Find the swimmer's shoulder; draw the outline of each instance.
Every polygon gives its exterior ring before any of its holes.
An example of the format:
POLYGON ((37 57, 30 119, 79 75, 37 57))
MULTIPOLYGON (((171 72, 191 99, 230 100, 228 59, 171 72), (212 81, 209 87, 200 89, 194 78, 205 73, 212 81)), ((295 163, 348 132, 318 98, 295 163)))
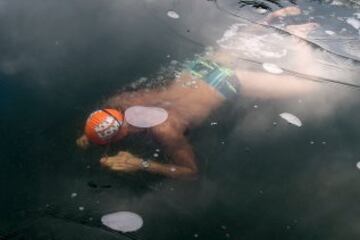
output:
POLYGON ((150 131, 154 136, 160 138, 160 139, 165 138, 175 138, 183 134, 185 130, 185 126, 181 123, 181 121, 171 114, 169 114, 167 121, 157 126, 151 128, 150 131))

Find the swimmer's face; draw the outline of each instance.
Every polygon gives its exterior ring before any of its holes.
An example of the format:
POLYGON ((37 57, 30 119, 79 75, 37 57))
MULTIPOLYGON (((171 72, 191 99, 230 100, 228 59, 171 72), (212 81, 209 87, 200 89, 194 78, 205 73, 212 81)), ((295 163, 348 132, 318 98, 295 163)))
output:
POLYGON ((127 124, 123 124, 119 130, 119 131, 115 138, 114 137, 114 141, 118 141, 125 138, 128 134, 128 126, 127 124))

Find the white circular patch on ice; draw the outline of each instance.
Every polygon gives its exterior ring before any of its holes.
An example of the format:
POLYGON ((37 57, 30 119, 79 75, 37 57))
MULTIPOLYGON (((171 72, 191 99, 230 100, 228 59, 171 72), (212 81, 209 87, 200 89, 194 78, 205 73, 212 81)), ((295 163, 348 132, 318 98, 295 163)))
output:
POLYGON ((105 215, 101 218, 101 222, 106 226, 113 230, 124 232, 131 232, 136 231, 142 227, 143 225, 143 219, 137 214, 132 212, 124 211, 119 211, 121 212, 117 212, 105 215))
POLYGON ((283 72, 282 68, 281 68, 275 64, 269 63, 263 63, 262 65, 264 69, 268 72, 275 74, 279 74, 283 73, 283 72))
POLYGON ((167 12, 168 17, 175 19, 179 19, 180 17, 178 13, 172 10, 171 10, 167 12))
POLYGON ((162 108, 156 107, 155 107, 134 106, 125 110, 125 120, 130 124, 136 127, 143 128, 148 128, 156 126, 166 121, 168 117, 168 114, 166 110, 162 108))
POLYGON ((334 35, 336 33, 330 30, 326 30, 325 33, 329 35, 334 35))
POLYGON ((300 119, 294 115, 293 114, 284 112, 283 114, 282 112, 279 116, 288 122, 298 127, 301 127, 302 125, 302 123, 300 119))

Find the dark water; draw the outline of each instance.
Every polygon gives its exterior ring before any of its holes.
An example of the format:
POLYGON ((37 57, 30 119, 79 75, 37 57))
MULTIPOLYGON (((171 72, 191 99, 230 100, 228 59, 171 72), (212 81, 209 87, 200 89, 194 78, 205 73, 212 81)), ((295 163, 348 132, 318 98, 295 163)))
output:
MULTIPOLYGON (((143 173, 131 175, 117 175, 99 167, 98 160, 105 151, 100 147, 85 152, 76 148, 75 139, 80 135, 87 115, 115 92, 142 77, 158 78, 161 68, 167 68, 172 60, 182 61, 204 51, 207 46, 214 45, 232 23, 258 20, 263 16, 253 11, 255 5, 248 2, 223 1, 86 0, 53 1, 31 0, 0 1, 0 107, 1 158, 0 235, 7 239, 250 239, 360 239, 359 186, 360 172, 356 165, 359 160, 360 114, 357 109, 360 105, 359 91, 356 86, 346 87, 341 84, 325 83, 328 95, 299 99, 268 101, 243 97, 239 101, 227 103, 210 117, 202 126, 189 133, 188 137, 193 145, 199 162, 201 177, 197 182, 186 182, 151 176, 143 173), (133 234, 121 234, 107 230, 100 222, 101 215, 123 210, 136 212, 144 218, 144 227, 133 234), (302 116, 304 127, 297 128, 282 121, 277 114, 287 111, 302 116), (181 15, 179 20, 169 18, 165 13, 169 10, 175 10, 181 15), (71 193, 77 193, 77 197, 71 198, 71 193)), ((318 32, 306 39, 328 59, 336 59, 332 62, 350 75, 335 76, 335 81, 359 84, 359 32, 344 21, 336 22, 336 17, 347 17, 359 11, 356 2, 347 2, 341 6, 318 1, 298 2, 302 9, 313 8, 312 16, 326 29, 337 32, 346 26, 347 30, 336 38, 318 32)), ((133 137, 112 148, 111 153, 124 149, 150 158, 158 146, 149 139, 133 137)), ((259 1, 262 7, 272 11, 295 2, 259 1)), ((294 24, 303 19, 294 17, 294 24)))

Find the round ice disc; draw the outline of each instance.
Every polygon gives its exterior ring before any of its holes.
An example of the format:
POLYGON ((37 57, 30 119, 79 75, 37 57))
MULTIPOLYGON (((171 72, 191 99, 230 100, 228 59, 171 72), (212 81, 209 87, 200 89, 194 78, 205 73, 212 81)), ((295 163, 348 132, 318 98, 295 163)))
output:
POLYGON ((125 110, 125 120, 130 124, 136 127, 143 128, 148 128, 153 127, 162 123, 166 121, 168 117, 168 114, 166 110, 162 108, 156 107, 155 107, 133 106, 125 110))
POLYGON ((125 211, 121 211, 119 212, 111 213, 103 216, 100 221, 106 226, 113 230, 124 232, 131 232, 136 231, 142 227, 143 223, 143 219, 138 214, 131 212, 125 211))
POLYGON ((284 113, 279 114, 280 117, 284 119, 288 122, 296 126, 301 127, 302 125, 302 123, 300 119, 296 116, 290 113, 288 113, 284 112, 284 113))
POLYGON ((358 161, 356 165, 359 170, 360 170, 360 160, 359 163, 358 161))
POLYGON ((178 13, 172 10, 171 10, 167 12, 167 15, 171 18, 175 19, 179 19, 180 17, 178 13))

